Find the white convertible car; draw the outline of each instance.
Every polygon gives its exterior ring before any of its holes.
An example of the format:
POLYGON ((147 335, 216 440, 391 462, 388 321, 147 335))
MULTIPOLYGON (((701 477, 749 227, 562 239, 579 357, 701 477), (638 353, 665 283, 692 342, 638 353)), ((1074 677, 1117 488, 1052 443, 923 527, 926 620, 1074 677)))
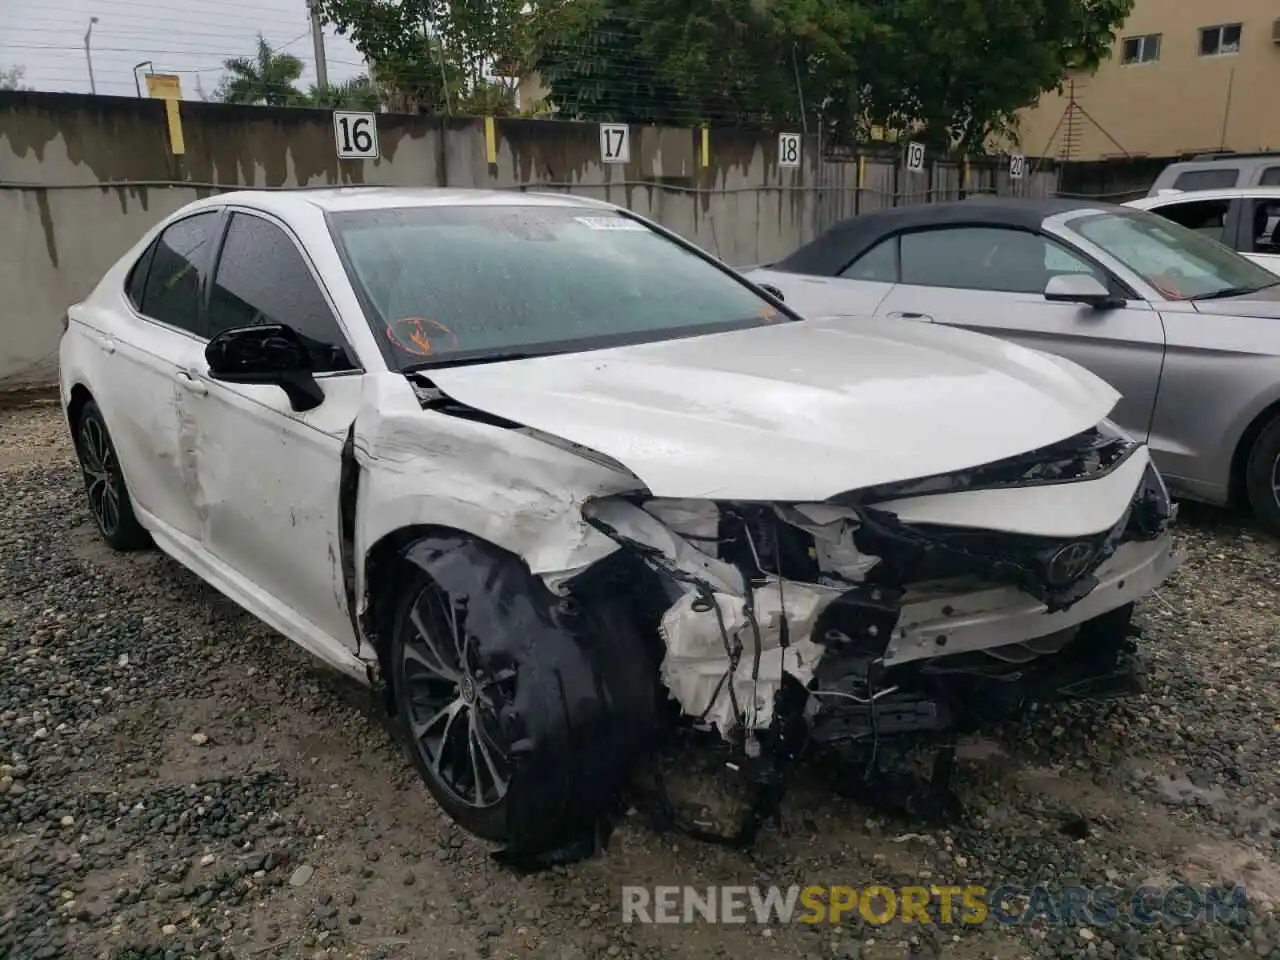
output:
POLYGON ((61 391, 94 518, 109 545, 124 551, 153 543, 318 658, 384 692, 417 767, 439 804, 466 829, 516 850, 551 850, 607 810, 643 754, 672 724, 714 731, 747 761, 794 756, 800 742, 863 755, 896 738, 941 735, 1028 700, 1111 691, 1132 673, 1126 633, 1132 605, 1172 571, 1169 498, 1147 452, 1108 421, 1118 393, 1076 364, 968 331, 896 321, 801 321, 781 303, 676 236, 618 207, 574 197, 498 192, 360 188, 229 194, 192 203, 149 231, 69 314, 61 346, 61 391))

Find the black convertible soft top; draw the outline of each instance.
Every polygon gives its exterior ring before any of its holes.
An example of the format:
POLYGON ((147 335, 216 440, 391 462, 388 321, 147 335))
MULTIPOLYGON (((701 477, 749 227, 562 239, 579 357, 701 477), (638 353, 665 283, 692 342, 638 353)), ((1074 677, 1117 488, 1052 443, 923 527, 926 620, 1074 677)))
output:
POLYGON ((977 196, 966 200, 892 207, 856 216, 842 221, 768 268, 780 271, 817 276, 835 276, 865 251, 885 237, 901 231, 925 226, 960 225, 990 226, 995 225, 1036 231, 1046 218, 1069 211, 1081 209, 1114 209, 1114 205, 1099 201, 1049 198, 1042 199, 977 196))

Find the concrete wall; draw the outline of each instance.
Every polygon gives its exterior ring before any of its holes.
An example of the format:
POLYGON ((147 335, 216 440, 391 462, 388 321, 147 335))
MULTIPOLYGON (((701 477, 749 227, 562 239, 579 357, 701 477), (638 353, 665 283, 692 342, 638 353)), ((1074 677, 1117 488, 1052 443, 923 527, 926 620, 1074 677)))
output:
MULTIPOLYGON (((781 168, 777 162, 777 136, 734 130, 711 130, 708 163, 703 167, 700 130, 633 126, 630 164, 602 164, 596 124, 503 118, 495 121, 496 163, 489 164, 483 119, 379 115, 379 160, 338 161, 330 112, 183 102, 179 107, 186 152, 172 155, 163 102, 145 99, 0 92, 0 387, 46 384, 56 378, 56 346, 65 307, 88 294, 103 272, 151 225, 192 200, 226 188, 372 184, 564 190, 612 201, 657 220, 733 265, 746 265, 778 258, 840 218, 876 206, 960 196, 960 168, 939 164, 929 174, 904 174, 890 157, 827 163, 818 156, 817 137, 806 138, 800 168, 781 168)), ((1010 190, 995 171, 970 172, 970 188, 1010 190)), ((1044 193, 1052 178, 1018 181, 1019 188, 1044 193)))
POLYGON ((1223 148, 1246 152, 1280 148, 1280 112, 1273 101, 1280 86, 1280 45, 1272 41, 1274 23, 1280 18, 1279 0, 1216 0, 1212 3, 1183 0, 1139 0, 1121 31, 1111 58, 1092 76, 1081 76, 1074 81, 1074 111, 1071 90, 1044 96, 1036 108, 1024 112, 1020 121, 1020 141, 1027 152, 1084 161, 1129 155, 1162 157, 1223 148), (1229 23, 1242 25, 1239 52, 1224 55, 1200 56, 1200 29, 1229 23), (1124 38, 1160 35, 1159 59, 1129 64, 1122 63, 1124 38))

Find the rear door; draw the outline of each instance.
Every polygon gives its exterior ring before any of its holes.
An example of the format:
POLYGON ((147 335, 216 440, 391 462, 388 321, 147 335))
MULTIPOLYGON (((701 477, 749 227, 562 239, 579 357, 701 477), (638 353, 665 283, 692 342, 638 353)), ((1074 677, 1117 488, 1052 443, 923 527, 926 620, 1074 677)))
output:
POLYGON ((205 340, 200 303, 221 221, 221 212, 213 209, 179 219, 165 228, 129 273, 121 310, 112 317, 112 323, 90 333, 103 357, 94 377, 93 390, 113 438, 132 498, 140 509, 165 526, 160 532, 184 537, 194 544, 201 524, 183 464, 193 455, 190 429, 178 412, 192 383, 184 370, 203 356, 205 340))
MULTIPOLYGON (((1160 317, 1147 302, 1132 293, 1095 262, 1054 239, 1026 230, 994 226, 961 225, 908 232, 882 242, 896 245, 900 280, 876 310, 879 316, 923 318, 995 336, 1073 360, 1109 382, 1123 395, 1111 418, 1136 438, 1147 438, 1155 405, 1164 351, 1164 335, 1160 317), (1083 305, 1045 301, 1043 290, 1052 275, 1086 273, 1094 276, 1126 303, 1123 307, 1102 310, 1083 305)), ((864 257, 878 253, 874 247, 864 257)))

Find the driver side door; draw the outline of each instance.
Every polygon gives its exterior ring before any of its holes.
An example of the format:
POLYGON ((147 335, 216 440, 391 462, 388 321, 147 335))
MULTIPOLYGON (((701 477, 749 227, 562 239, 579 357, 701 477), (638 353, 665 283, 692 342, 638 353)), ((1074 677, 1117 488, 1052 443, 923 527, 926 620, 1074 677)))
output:
POLYGON ((284 323, 316 345, 313 368, 325 399, 313 409, 295 412, 284 390, 276 385, 230 383, 212 379, 204 357, 187 372, 197 387, 189 403, 199 433, 194 482, 201 499, 201 539, 208 558, 238 590, 251 596, 267 621, 322 656, 315 644, 356 650, 356 639, 347 607, 339 550, 339 483, 342 447, 359 405, 362 375, 327 293, 296 237, 281 223, 258 213, 237 209, 232 212, 209 287, 207 314, 210 337, 232 328, 267 323, 284 323))
MULTIPOLYGON (((1111 417, 1136 439, 1148 438, 1160 379, 1165 342, 1161 318, 1146 301, 1134 297, 1093 260, 1053 239, 1032 231, 989 225, 959 225, 905 232, 881 242, 895 245, 899 280, 877 310, 877 316, 917 318, 966 328, 1068 358, 1106 380, 1123 395, 1111 417), (1043 295, 1049 277, 1074 273, 1090 274, 1125 299, 1124 308, 1099 309, 1082 304, 1050 302, 1043 295)), ((884 255, 875 247, 863 256, 884 255)))

